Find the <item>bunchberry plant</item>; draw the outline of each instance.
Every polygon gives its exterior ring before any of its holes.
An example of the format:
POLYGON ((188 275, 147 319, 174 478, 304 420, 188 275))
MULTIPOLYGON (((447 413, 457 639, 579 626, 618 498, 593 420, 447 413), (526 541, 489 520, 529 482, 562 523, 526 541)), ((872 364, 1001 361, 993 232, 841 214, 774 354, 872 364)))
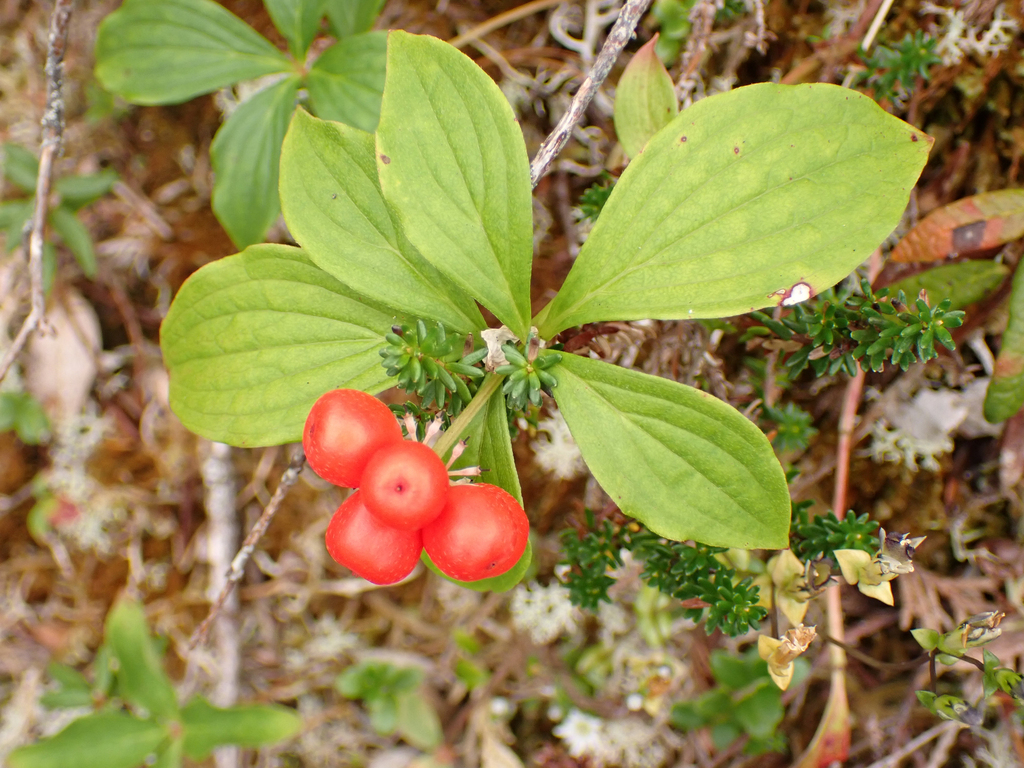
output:
MULTIPOLYGON (((59 204, 50 208, 48 215, 49 227, 72 254, 86 277, 91 279, 96 276, 97 264, 91 237, 84 224, 78 219, 77 212, 110 192, 118 177, 113 170, 104 170, 94 174, 64 176, 55 180, 54 189, 60 200, 59 204)), ((4 178, 24 193, 35 195, 39 161, 30 151, 16 144, 6 143, 2 147, 2 160, 0 166, 4 178)), ((34 197, 7 200, 0 204, 0 229, 5 233, 7 251, 13 250, 22 241, 22 233, 33 212, 34 197)), ((51 242, 45 242, 43 252, 44 285, 49 291, 56 269, 56 252, 51 242)))
POLYGON ((8 757, 9 768, 44 768, 75 765, 84 768, 136 768, 141 765, 180 768, 184 757, 197 762, 206 760, 217 746, 232 744, 253 748, 293 737, 302 727, 302 719, 292 710, 278 705, 240 705, 227 708, 214 707, 199 694, 180 706, 172 683, 163 668, 162 651, 150 635, 142 605, 124 598, 114 605, 106 619, 104 642, 96 653, 91 678, 65 665, 51 664, 48 671, 58 687, 42 697, 42 706, 51 709, 88 707, 94 711, 76 719, 55 735, 12 752, 8 757))
MULTIPOLYGON (((161 343, 170 374, 172 407, 186 425, 209 438, 244 447, 296 441, 311 406, 325 391, 342 386, 377 393, 397 382, 379 362, 393 326, 441 322, 452 336, 473 337, 473 350, 498 333, 529 362, 546 357, 555 336, 582 324, 611 320, 715 318, 798 301, 826 289, 851 272, 897 225, 931 140, 856 92, 828 85, 754 85, 698 101, 655 134, 622 174, 559 293, 534 314, 529 292, 533 247, 530 171, 524 140, 510 105, 492 80, 467 57, 435 38, 391 31, 387 43, 387 70, 379 123, 374 134, 296 111, 283 144, 280 174, 281 210, 299 246, 259 245, 204 267, 184 284, 162 326, 161 343), (504 328, 488 330, 477 304, 486 308, 504 328)), ((545 371, 556 383, 548 387, 593 475, 623 512, 642 522, 656 538, 715 547, 778 548, 787 546, 790 505, 785 476, 764 433, 732 407, 698 389, 563 351, 545 371)), ((499 394, 510 374, 492 370, 434 447, 445 461, 458 441, 469 441, 460 461, 486 470, 487 480, 523 503, 510 445, 506 404, 499 394)), ((523 575, 529 546, 519 564, 484 587, 507 588, 523 575)))
POLYGON ((109 91, 136 105, 179 104, 197 96, 258 79, 273 82, 238 105, 216 133, 210 151, 215 178, 212 200, 213 212, 239 249, 261 241, 280 213, 277 185, 281 143, 298 99, 307 98, 306 105, 324 120, 337 120, 366 131, 376 128, 384 79, 385 35, 381 32, 369 32, 384 0, 263 0, 275 26, 289 44, 287 54, 213 0, 127 0, 99 27, 95 51, 97 80, 109 91), (326 14, 329 33, 338 40, 307 65, 311 44, 320 31, 326 14))

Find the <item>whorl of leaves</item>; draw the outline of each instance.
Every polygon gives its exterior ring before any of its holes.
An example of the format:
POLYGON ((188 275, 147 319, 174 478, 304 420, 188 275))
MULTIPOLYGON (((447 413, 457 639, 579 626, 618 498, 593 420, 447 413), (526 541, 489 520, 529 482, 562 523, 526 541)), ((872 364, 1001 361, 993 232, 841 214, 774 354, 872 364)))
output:
POLYGON ((793 514, 791 526, 791 548, 795 555, 803 561, 817 559, 824 556, 834 560, 834 549, 859 549, 873 554, 878 549, 877 522, 868 519, 867 513, 856 515, 852 510, 848 511, 844 519, 840 520, 832 511, 810 519, 808 511, 813 502, 809 501, 793 502, 793 514))

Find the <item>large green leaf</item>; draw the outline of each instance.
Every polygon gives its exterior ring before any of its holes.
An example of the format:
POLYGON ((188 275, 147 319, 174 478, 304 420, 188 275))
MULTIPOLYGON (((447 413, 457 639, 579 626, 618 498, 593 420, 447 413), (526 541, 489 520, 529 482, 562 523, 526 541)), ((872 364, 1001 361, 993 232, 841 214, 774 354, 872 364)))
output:
POLYGON ((368 132, 373 132, 378 124, 385 79, 386 49, 386 32, 369 32, 346 38, 326 50, 316 61, 310 71, 307 80, 311 104, 317 115, 323 119, 339 121, 368 132))
POLYGON ((196 696, 182 710, 182 720, 184 728, 184 752, 192 760, 203 760, 218 746, 231 744, 246 747, 256 747, 277 742, 294 736, 302 728, 302 719, 294 710, 278 705, 242 705, 224 709, 213 706, 201 696, 196 696))
POLYGON ((134 704, 145 708, 151 715, 164 720, 174 719, 179 714, 175 690, 163 667, 162 660, 153 643, 142 606, 137 602, 122 598, 113 606, 106 619, 105 638, 117 663, 118 690, 125 699, 134 704))
POLYGON ((237 82, 291 69, 292 65, 286 56, 241 20, 212 0, 126 0, 119 9, 105 18, 99 27, 95 49, 96 75, 105 88, 133 103, 147 105, 179 103, 237 82))
POLYGON ((331 27, 332 33, 340 39, 367 31, 372 28, 374 22, 385 0, 325 0, 325 8, 331 27))
POLYGON ((291 76, 254 95, 238 107, 217 133, 211 145, 211 161, 216 178, 211 205, 217 217, 237 247, 242 248, 261 241, 279 214, 278 182, 281 145, 293 111, 300 80, 297 76, 291 76))
POLYGON ((1017 413, 1024 404, 1024 268, 1018 265, 1013 281, 1009 304, 1009 318, 1007 327, 1003 334, 992 380, 989 384, 984 403, 984 415, 987 421, 995 423, 1008 419, 1017 413))
POLYGON ((316 264, 359 293, 420 318, 441 320, 451 329, 465 332, 482 328, 484 322, 473 300, 426 261, 403 235, 402 229, 381 194, 374 157, 373 136, 347 125, 319 120, 297 109, 282 149, 280 189, 283 209, 290 231, 316 264))
POLYGON ((304 59, 307 51, 318 30, 324 14, 324 0, 264 0, 264 4, 276 27, 287 40, 290 52, 298 60, 304 59))
POLYGON ((538 318, 542 336, 548 338, 567 327, 598 320, 706 318, 735 315, 788 300, 793 287, 803 282, 812 295, 836 283, 864 261, 897 224, 932 144, 929 137, 883 111, 872 99, 845 88, 822 84, 791 86, 759 83, 698 101, 657 134, 623 173, 558 295, 538 318))
POLYGON ((532 258, 532 210, 529 168, 523 137, 511 107, 495 83, 465 55, 438 39, 393 30, 388 37, 386 82, 377 134, 377 160, 384 197, 395 207, 410 240, 427 259, 494 314, 522 339, 527 335, 530 313, 529 283, 532 258))
POLYGON ((628 156, 634 158, 639 155, 650 138, 665 126, 678 112, 678 104, 673 81, 655 50, 658 38, 656 33, 653 38, 636 52, 625 69, 616 87, 614 107, 614 121, 616 133, 628 156))
POLYGON ((183 284, 161 328, 161 346, 170 374, 170 404, 187 428, 209 439, 240 446, 271 445, 299 441, 307 414, 317 398, 330 389, 346 387, 377 393, 389 385, 378 353, 395 318, 362 298, 312 263, 301 250, 281 245, 258 245, 203 267, 183 284))
POLYGON ((733 408, 709 394, 675 382, 574 355, 566 355, 551 371, 559 382, 552 392, 590 471, 623 512, 639 520, 660 536, 679 541, 692 539, 709 545, 747 548, 782 548, 787 546, 791 506, 784 473, 768 441, 758 428, 733 408))
POLYGON ((9 768, 128 768, 138 768, 169 736, 166 726, 151 720, 141 720, 119 712, 106 712, 79 718, 52 737, 14 751, 8 757, 9 768))

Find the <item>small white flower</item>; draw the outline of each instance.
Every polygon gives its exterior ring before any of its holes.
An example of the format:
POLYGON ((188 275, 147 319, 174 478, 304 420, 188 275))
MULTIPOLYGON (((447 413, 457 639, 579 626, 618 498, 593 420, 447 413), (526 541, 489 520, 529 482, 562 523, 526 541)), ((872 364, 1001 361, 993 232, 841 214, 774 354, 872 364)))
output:
POLYGON ((552 416, 538 422, 538 436, 531 444, 531 448, 534 452, 536 462, 542 469, 560 479, 572 479, 586 472, 586 466, 579 449, 572 437, 564 419, 559 411, 552 416))
POLYGON ((579 613, 571 602, 568 589, 556 581, 546 587, 542 587, 534 581, 529 586, 519 585, 513 593, 510 608, 514 624, 518 629, 529 633, 534 643, 541 645, 549 643, 565 632, 571 633, 576 629, 579 613))
POLYGON ((553 734, 562 740, 572 757, 593 756, 604 748, 606 741, 604 721, 594 716, 573 709, 558 726, 553 729, 553 734))

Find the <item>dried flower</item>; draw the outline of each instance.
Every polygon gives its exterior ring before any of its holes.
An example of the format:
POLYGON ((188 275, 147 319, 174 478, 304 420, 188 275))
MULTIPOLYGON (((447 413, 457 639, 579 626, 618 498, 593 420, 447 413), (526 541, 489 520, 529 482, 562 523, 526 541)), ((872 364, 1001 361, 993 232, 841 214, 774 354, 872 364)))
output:
POLYGON ((786 690, 791 681, 794 672, 793 663, 796 658, 803 654, 816 636, 816 631, 814 627, 804 627, 802 624, 787 631, 781 640, 764 635, 758 636, 758 650, 760 657, 768 663, 769 673, 772 679, 781 690, 786 690))

